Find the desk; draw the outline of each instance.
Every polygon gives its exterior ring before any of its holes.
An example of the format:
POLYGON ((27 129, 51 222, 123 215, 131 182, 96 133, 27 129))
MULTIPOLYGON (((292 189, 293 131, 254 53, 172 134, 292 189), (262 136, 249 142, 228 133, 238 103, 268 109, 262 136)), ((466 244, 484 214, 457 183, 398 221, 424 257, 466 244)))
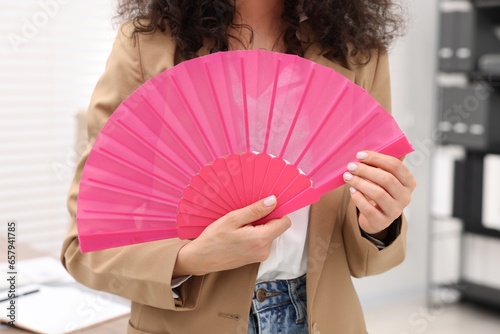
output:
MULTIPOLYGON (((80 334, 122 334, 126 333, 127 329, 129 316, 126 316, 91 328, 77 332, 80 334)), ((32 333, 27 331, 2 325, 0 328, 0 333, 5 334, 23 334, 32 333)))
MULTIPOLYGON (((91 327, 78 331, 78 333, 87 334, 121 334, 126 333, 128 324, 129 315, 125 315, 106 322, 100 323, 91 327)), ((20 245, 18 242, 17 247, 18 251, 16 260, 19 264, 19 261, 34 259, 46 255, 39 252, 26 245, 20 245)), ((17 328, 10 327, 6 325, 0 325, 0 334, 18 334, 31 333, 31 332, 17 328)), ((4 244, 5 239, 0 238, 0 244, 4 244)), ((5 259, 1 258, 0 262, 5 262, 5 259)), ((75 282, 74 285, 79 284, 75 282)), ((73 286, 73 283, 69 284, 73 286)))

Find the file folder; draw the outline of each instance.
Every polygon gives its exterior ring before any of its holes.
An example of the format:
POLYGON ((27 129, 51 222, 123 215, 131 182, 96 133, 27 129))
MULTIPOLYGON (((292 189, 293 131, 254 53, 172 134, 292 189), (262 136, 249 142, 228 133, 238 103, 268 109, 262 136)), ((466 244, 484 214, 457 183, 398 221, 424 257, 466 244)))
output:
POLYGON ((449 72, 470 71, 474 70, 475 66, 474 56, 475 52, 475 15, 472 4, 468 1, 443 1, 440 5, 440 18, 441 20, 440 45, 438 53, 439 59, 439 67, 441 71, 449 72))
POLYGON ((454 188, 453 217, 462 219, 466 230, 476 230, 482 227, 481 221, 482 207, 483 175, 483 159, 481 155, 475 155, 469 154, 465 160, 455 162, 454 188))
POLYGON ((434 217, 440 218, 448 218, 453 216, 453 204, 455 165, 455 161, 464 159, 465 153, 462 147, 456 146, 438 146, 435 151, 432 163, 432 192, 431 211, 434 217))
POLYGON ((464 250, 465 248, 463 263, 463 278, 468 282, 486 286, 495 289, 500 289, 500 259, 498 255, 500 252, 500 239, 467 233, 464 237, 464 250))
POLYGON ((495 90, 483 83, 477 83, 464 87, 443 87, 441 93, 441 100, 438 118, 438 125, 441 132, 441 144, 446 144, 461 145, 468 149, 484 151, 500 148, 500 132, 498 128, 500 123, 500 94, 495 90))
MULTIPOLYGON (((484 168, 483 191, 482 195, 483 199, 482 204, 482 220, 483 226, 487 228, 500 230, 500 155, 487 155, 484 160, 484 168)), ((500 281, 500 276, 498 278, 500 281)))

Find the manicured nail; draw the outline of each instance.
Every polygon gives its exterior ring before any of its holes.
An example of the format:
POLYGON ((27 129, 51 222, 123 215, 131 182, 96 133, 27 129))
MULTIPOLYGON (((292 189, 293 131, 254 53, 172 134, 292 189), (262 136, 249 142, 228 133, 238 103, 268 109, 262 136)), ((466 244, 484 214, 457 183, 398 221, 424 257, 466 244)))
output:
POLYGON ((366 158, 367 158, 368 154, 366 152, 362 151, 360 153, 359 151, 356 155, 356 158, 360 160, 362 160, 366 158))
POLYGON ((351 172, 356 170, 358 166, 357 164, 353 163, 349 163, 347 166, 347 170, 351 171, 351 172))
POLYGON ((264 199, 264 204, 268 207, 270 207, 274 205, 277 201, 276 196, 272 195, 273 196, 270 196, 264 199))
POLYGON ((351 173, 347 172, 346 171, 343 175, 344 180, 349 181, 353 179, 353 175, 351 173))
POLYGON ((350 187, 350 189, 349 189, 352 195, 353 194, 357 192, 357 191, 354 187, 350 187))

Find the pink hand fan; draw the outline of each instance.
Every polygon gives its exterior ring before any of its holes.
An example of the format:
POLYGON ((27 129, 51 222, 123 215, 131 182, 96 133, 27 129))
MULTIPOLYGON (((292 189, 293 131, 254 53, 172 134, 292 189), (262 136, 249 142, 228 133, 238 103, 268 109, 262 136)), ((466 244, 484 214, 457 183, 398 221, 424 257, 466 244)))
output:
POLYGON ((256 224, 264 223, 273 218, 280 217, 319 200, 320 196, 343 184, 342 175, 347 165, 359 150, 373 150, 399 157, 412 151, 412 147, 392 117, 364 90, 333 70, 296 56, 264 51, 234 51, 217 53, 184 62, 150 79, 122 103, 109 119, 96 139, 85 166, 81 180, 77 214, 78 230, 82 252, 174 237, 195 238, 212 222, 229 212, 273 194, 277 196, 278 206, 274 212, 256 224))

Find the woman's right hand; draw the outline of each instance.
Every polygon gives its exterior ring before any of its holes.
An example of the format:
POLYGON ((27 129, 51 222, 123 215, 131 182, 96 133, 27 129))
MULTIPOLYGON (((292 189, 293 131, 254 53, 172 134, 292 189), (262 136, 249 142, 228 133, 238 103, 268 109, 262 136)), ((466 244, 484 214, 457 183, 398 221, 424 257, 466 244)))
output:
POLYGON ((290 219, 286 216, 279 219, 272 220, 265 224, 256 226, 250 224, 264 217, 273 211, 276 206, 276 197, 272 196, 240 209, 230 212, 207 227, 199 237, 188 243, 180 249, 174 269, 173 276, 200 275, 241 267, 245 265, 264 261, 269 255, 273 240, 285 232, 291 225, 290 219))

